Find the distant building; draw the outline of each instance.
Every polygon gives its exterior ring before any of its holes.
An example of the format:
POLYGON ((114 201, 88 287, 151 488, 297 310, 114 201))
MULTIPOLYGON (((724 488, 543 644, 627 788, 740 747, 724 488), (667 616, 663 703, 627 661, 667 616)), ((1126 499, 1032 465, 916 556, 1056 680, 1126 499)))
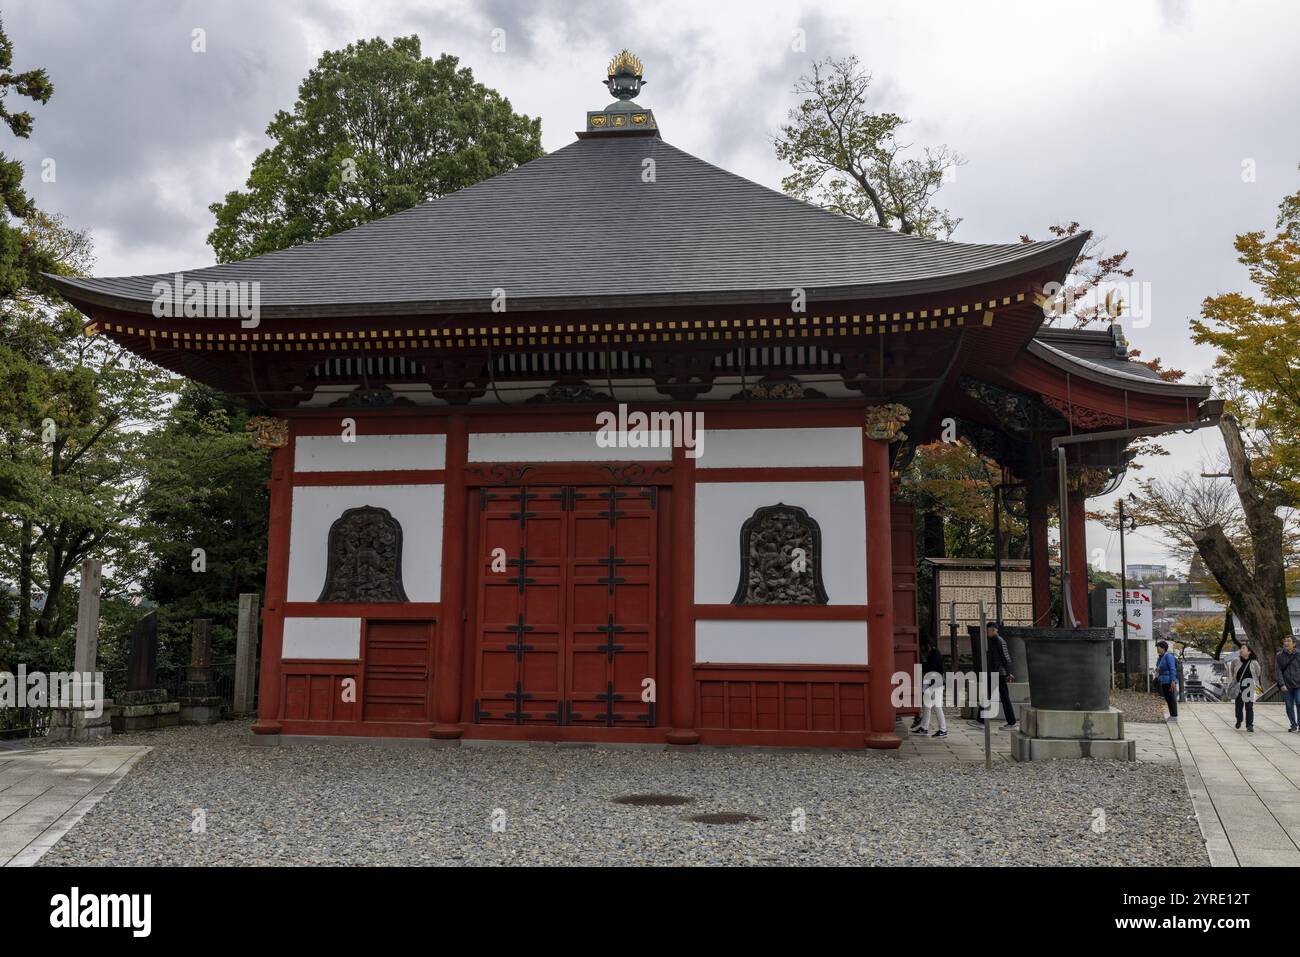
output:
POLYGON ((1167 576, 1167 566, 1152 564, 1131 564, 1126 566, 1126 577, 1131 580, 1137 581, 1164 580, 1167 576))

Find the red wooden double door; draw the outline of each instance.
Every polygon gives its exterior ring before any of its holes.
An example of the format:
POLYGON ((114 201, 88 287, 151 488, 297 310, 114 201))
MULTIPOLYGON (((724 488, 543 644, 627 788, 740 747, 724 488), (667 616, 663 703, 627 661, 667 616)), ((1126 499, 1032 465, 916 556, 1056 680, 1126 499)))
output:
POLYGON ((474 721, 483 724, 628 727, 654 726, 657 488, 628 486, 484 487, 473 504, 478 519, 478 565, 474 721))

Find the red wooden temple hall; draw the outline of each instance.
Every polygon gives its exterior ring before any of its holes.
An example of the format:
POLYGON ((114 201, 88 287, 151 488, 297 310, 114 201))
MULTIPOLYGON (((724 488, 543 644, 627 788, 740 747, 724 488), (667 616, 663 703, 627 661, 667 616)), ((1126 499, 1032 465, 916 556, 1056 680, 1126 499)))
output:
MULTIPOLYGON (((89 317, 87 332, 111 337, 152 362, 245 399, 261 411, 257 439, 274 454, 257 734, 897 747, 889 678, 917 658, 916 571, 912 509, 893 499, 891 477, 918 444, 938 439, 945 418, 1025 486, 1031 523, 1034 618, 1048 624, 1048 511, 1056 496, 1053 436, 1199 421, 1206 388, 1165 382, 1127 356, 1120 333, 1045 329, 1038 295, 1068 275, 1085 237, 1024 244, 970 244, 921 240, 839 217, 723 171, 665 142, 653 112, 636 104, 642 64, 625 52, 608 67, 613 104, 591 112, 570 146, 470 188, 329 238, 248 260, 175 274, 58 281, 63 294, 89 317), (672 433, 601 430, 613 420, 635 426, 637 413, 669 413, 703 431, 672 433), (248 287, 261 297, 256 323, 218 307, 248 287), (187 295, 159 307, 179 278, 187 295)), ((1085 567, 1084 502, 1124 470, 1125 440, 1069 446, 1067 518, 1073 567, 1085 567)), ((1084 575, 1077 576, 1074 609, 1086 612, 1084 575)))

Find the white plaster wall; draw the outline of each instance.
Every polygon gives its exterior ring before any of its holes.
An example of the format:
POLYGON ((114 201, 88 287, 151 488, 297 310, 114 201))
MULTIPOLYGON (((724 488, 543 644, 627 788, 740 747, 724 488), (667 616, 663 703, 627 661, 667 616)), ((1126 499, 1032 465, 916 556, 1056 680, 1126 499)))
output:
POLYGON ((360 657, 360 638, 361 618, 318 617, 314 618, 285 618, 284 625, 282 651, 282 659, 356 659, 360 657))
MULTIPOLYGON (((695 602, 699 604, 728 604, 733 600, 740 578, 740 535, 742 524, 760 507, 781 503, 802 507, 819 524, 822 542, 822 575, 830 604, 864 605, 867 601, 866 524, 863 483, 850 481, 829 482, 785 482, 697 483, 696 488, 695 523, 695 602)), ((889 549, 888 541, 874 546, 889 549)))
MULTIPOLYGON (((597 444, 597 432, 587 432, 489 433, 472 433, 469 437, 468 461, 473 462, 554 462, 631 461, 672 461, 672 433, 659 433, 659 448, 603 448, 597 444)), ((643 441, 649 440, 650 433, 641 436, 643 441)))
POLYGON ((705 432, 695 464, 698 469, 756 467, 824 467, 837 466, 860 467, 862 463, 863 437, 861 429, 855 428, 744 429, 712 430, 708 428, 708 411, 704 413, 705 432))
POLYGON ((863 665, 867 663, 867 623, 862 621, 783 621, 779 620, 741 621, 702 620, 696 622, 696 661, 703 663, 789 664, 793 665, 824 664, 863 665))
POLYGON ((440 598, 444 490, 442 484, 428 485, 357 486, 297 486, 293 491, 287 600, 293 602, 315 602, 324 586, 329 528, 346 509, 368 505, 387 509, 402 526, 402 566, 404 587, 409 600, 416 602, 438 602, 440 598))
POLYGON ((373 471, 431 469, 444 469, 446 441, 445 435, 355 435, 354 441, 345 442, 340 434, 321 436, 298 436, 295 441, 295 472, 333 471, 373 471))

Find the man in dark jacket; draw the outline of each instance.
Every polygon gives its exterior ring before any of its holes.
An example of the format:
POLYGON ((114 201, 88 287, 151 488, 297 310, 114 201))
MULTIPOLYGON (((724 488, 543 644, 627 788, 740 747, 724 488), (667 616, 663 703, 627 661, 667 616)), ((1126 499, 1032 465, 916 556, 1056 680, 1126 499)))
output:
POLYGON ((1300 651, 1293 636, 1284 636, 1282 650, 1276 654, 1275 665, 1279 689, 1283 692, 1286 710, 1290 724, 1289 731, 1295 733, 1300 725, 1297 720, 1300 716, 1300 651))
MULTIPOLYGON (((1000 636, 997 622, 987 622, 986 627, 987 644, 989 658, 988 669, 990 676, 996 671, 999 685, 999 697, 1006 720, 1005 730, 1015 729, 1017 723, 1015 710, 1010 698, 1009 685, 1014 679, 1012 672, 1012 662, 1005 639, 1000 636)), ((982 715, 976 719, 979 724, 983 723, 984 719, 982 715)))

